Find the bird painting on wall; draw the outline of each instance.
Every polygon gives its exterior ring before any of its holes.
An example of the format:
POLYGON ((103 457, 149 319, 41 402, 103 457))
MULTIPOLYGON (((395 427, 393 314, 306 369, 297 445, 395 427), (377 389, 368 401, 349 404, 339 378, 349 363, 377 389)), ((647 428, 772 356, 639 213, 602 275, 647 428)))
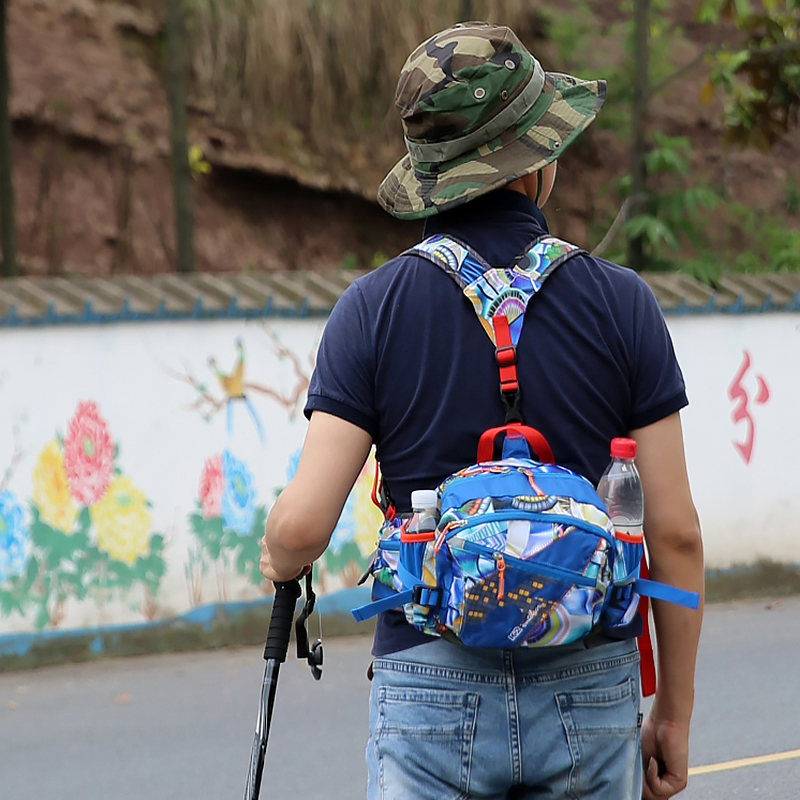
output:
POLYGON ((234 404, 243 404, 247 410, 257 430, 261 443, 265 445, 265 439, 263 427, 253 404, 245 392, 244 372, 245 366, 244 347, 241 337, 237 337, 235 345, 238 352, 237 360, 232 372, 228 375, 220 370, 214 356, 208 357, 208 363, 214 373, 225 396, 224 402, 226 409, 226 425, 229 436, 233 434, 233 424, 234 404))
POLYGON ((233 435, 235 406, 245 406, 262 444, 266 444, 265 430, 253 400, 258 396, 264 396, 277 403, 286 410, 290 419, 294 418, 305 397, 314 363, 314 352, 309 357, 308 367, 297 354, 282 343, 276 333, 266 326, 262 326, 270 339, 271 349, 278 361, 289 361, 294 375, 293 385, 288 391, 246 379, 245 345, 242 337, 236 337, 235 344, 237 354, 235 362, 230 372, 226 372, 220 367, 218 358, 213 355, 207 356, 207 363, 214 376, 216 386, 210 385, 186 367, 180 372, 166 367, 169 375, 193 387, 197 395, 189 407, 198 413, 208 423, 225 408, 226 428, 229 436, 233 435))

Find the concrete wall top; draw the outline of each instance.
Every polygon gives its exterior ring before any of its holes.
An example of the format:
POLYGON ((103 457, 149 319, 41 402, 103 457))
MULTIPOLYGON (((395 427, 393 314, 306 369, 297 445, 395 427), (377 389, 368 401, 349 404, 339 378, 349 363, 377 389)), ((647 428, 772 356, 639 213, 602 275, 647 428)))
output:
MULTIPOLYGON (((326 316, 345 289, 364 272, 340 269, 334 272, 286 271, 259 272, 128 275, 93 278, 84 276, 20 277, 0 281, 0 327, 8 327, 148 321, 326 316)), ((725 275, 715 289, 681 273, 645 273, 641 276, 651 288, 665 314, 758 313, 781 311, 800 311, 800 274, 725 275)))

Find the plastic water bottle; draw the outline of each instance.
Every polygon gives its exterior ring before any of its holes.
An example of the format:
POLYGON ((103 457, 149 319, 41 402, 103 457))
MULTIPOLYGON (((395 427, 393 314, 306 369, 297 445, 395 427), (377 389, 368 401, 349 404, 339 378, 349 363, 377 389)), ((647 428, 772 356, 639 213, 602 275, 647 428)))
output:
POLYGON ((427 542, 433 541, 438 520, 438 499, 436 490, 416 490, 411 493, 411 500, 413 513, 411 518, 400 534, 400 559, 403 566, 419 578, 422 572, 422 563, 427 542))
MULTIPOLYGON (((434 534, 438 520, 438 499, 436 490, 416 490, 411 493, 411 501, 413 512, 412 520, 409 526, 409 533, 416 534, 434 534)), ((433 535, 429 538, 433 540, 433 535)))
POLYGON ((644 502, 642 486, 634 461, 638 444, 635 440, 627 438, 613 438, 610 449, 611 461, 602 476, 597 488, 597 493, 605 505, 615 529, 617 538, 624 543, 639 544, 643 541, 643 520, 644 502))

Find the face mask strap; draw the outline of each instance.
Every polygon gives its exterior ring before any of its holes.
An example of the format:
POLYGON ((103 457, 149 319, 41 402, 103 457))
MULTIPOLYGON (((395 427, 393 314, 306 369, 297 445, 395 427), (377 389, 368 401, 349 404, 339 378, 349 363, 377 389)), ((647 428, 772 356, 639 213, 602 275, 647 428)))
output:
POLYGON ((540 169, 537 173, 537 188, 536 195, 534 199, 534 203, 538 206, 538 202, 541 195, 542 187, 543 183, 542 170, 540 169))

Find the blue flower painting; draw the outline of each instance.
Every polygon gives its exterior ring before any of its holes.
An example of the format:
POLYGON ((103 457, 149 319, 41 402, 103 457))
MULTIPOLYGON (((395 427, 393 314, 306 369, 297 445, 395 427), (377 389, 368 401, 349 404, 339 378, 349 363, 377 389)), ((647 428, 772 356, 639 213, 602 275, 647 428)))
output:
POLYGON ((247 535, 252 528, 256 510, 255 499, 256 495, 251 474, 247 466, 241 461, 233 456, 228 450, 222 452, 222 470, 223 484, 220 510, 225 527, 242 536, 247 535))
POLYGON ((29 537, 24 522, 24 517, 22 508, 14 496, 9 492, 0 492, 0 582, 21 574, 24 570, 28 554, 29 537))

